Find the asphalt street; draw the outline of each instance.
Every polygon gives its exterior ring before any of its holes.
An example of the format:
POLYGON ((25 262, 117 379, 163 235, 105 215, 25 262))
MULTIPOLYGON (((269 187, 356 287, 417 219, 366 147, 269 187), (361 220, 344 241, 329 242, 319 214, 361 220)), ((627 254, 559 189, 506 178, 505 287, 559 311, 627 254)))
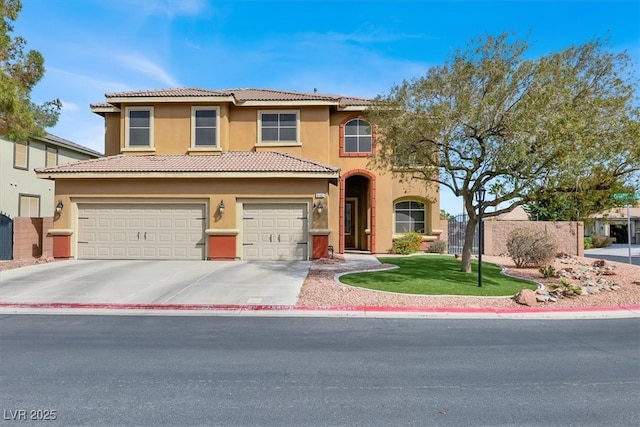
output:
POLYGON ((640 319, 586 320, 440 320, 316 318, 271 318, 8 315, 0 317, 0 410, 7 425, 151 425, 295 426, 318 425, 559 426, 632 426, 640 419, 640 319), (46 423, 28 418, 53 413, 56 419, 46 423), (25 413, 26 420, 11 420, 25 413))

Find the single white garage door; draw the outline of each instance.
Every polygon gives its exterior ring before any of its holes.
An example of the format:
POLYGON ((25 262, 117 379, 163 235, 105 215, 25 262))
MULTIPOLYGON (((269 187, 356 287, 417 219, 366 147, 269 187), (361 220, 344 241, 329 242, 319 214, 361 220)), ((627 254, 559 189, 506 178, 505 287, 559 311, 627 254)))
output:
POLYGON ((308 260, 308 232, 307 205, 302 203, 281 204, 277 203, 243 204, 243 260, 308 260))
POLYGON ((205 256, 205 206, 201 204, 79 204, 78 239, 78 259, 187 259, 202 260, 205 256))

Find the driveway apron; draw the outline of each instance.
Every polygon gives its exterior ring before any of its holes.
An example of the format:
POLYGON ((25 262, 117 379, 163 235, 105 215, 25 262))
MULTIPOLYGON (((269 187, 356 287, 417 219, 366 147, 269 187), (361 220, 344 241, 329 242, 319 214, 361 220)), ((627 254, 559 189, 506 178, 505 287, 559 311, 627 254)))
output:
POLYGON ((228 261, 205 262, 201 261, 103 261, 69 260, 0 272, 0 302, 16 303, 161 304, 229 304, 238 305, 255 304, 278 305, 294 305, 311 263, 304 261, 280 261, 258 262, 228 261))

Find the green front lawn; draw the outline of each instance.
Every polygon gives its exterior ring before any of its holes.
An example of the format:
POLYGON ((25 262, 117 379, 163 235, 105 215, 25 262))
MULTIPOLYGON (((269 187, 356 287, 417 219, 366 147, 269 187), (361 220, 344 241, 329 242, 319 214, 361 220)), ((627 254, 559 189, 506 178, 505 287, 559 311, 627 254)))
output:
POLYGON ((491 296, 506 296, 513 295, 524 288, 535 290, 537 286, 531 282, 513 278, 503 275, 499 266, 483 262, 483 272, 482 287, 478 287, 477 260, 472 260, 472 273, 464 273, 460 271, 460 261, 449 255, 425 255, 421 256, 395 257, 378 257, 382 263, 399 265, 398 269, 383 271, 356 273, 341 276, 340 281, 346 284, 358 287, 383 291, 411 294, 440 295, 491 296))

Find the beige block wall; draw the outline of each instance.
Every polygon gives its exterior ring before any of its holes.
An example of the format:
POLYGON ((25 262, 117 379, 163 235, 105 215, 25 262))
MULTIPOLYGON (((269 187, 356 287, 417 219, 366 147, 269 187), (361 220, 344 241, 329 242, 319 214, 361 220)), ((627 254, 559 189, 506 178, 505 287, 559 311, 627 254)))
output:
POLYGON ((545 233, 555 241, 558 252, 564 252, 571 255, 584 256, 584 223, 578 222, 505 221, 484 221, 484 255, 500 256, 507 253, 506 242, 509 235, 514 229, 529 229, 541 233, 545 233))

